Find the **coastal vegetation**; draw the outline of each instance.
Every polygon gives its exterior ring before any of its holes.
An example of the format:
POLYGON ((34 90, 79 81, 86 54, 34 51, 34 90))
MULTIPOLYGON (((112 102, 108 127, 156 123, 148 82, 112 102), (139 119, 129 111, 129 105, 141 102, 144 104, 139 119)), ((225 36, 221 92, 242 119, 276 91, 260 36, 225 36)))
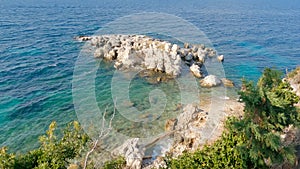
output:
POLYGON ((0 168, 7 169, 30 169, 34 168, 39 169, 60 169, 67 168, 70 159, 77 157, 79 157, 83 150, 89 139, 80 126, 78 122, 75 121, 68 124, 64 130, 60 134, 56 129, 56 122, 52 122, 49 126, 49 129, 47 130, 45 135, 39 137, 40 146, 38 148, 28 152, 24 154, 20 154, 8 153, 6 147, 2 147, 0 151, 0 168), (59 138, 59 135, 63 135, 59 138))
MULTIPOLYGON (((286 142, 286 134, 288 129, 295 129, 300 126, 300 120, 299 109, 293 105, 299 102, 299 97, 293 92, 289 83, 282 80, 282 72, 266 68, 263 73, 257 84, 244 80, 240 95, 241 101, 245 104, 243 117, 239 118, 233 117, 229 117, 226 122, 225 129, 221 137, 213 143, 205 145, 200 149, 194 152, 186 152, 177 158, 165 157, 166 168, 235 168, 239 169, 254 168, 269 168, 275 165, 289 162, 291 166, 295 164, 296 158, 294 145, 286 142)), ((83 154, 90 145, 91 141, 81 128, 78 122, 73 122, 68 124, 61 137, 56 128, 56 122, 50 124, 47 133, 39 138, 40 143, 40 147, 25 154, 19 154, 9 153, 6 147, 1 148, 0 155, 0 168, 56 168, 54 169, 67 168, 71 164, 70 159, 78 158, 83 159, 83 154)), ((103 168, 124 168, 126 161, 121 157, 104 164, 103 168)), ((93 168, 91 164, 86 168, 93 168)), ((80 168, 77 164, 76 167, 80 168)))
POLYGON ((299 127, 300 118, 299 111, 294 105, 299 101, 299 97, 293 92, 289 84, 281 80, 281 72, 267 68, 264 72, 257 85, 247 81, 243 80, 243 87, 240 93, 241 98, 245 105, 243 119, 229 118, 227 121, 226 130, 218 141, 211 145, 207 145, 202 149, 192 153, 188 152, 176 159, 167 159, 168 168, 269 168, 274 165, 287 161, 294 165, 295 161, 295 150, 293 145, 286 145, 281 137, 286 133, 286 129, 291 126, 295 127, 299 127))

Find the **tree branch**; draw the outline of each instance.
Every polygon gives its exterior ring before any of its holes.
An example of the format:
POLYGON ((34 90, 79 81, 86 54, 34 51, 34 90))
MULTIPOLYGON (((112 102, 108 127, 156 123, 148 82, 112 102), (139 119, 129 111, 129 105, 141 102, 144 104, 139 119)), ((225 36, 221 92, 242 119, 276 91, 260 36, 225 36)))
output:
POLYGON ((112 128, 112 121, 114 118, 116 111, 116 100, 114 100, 114 108, 112 116, 110 119, 108 128, 106 130, 105 127, 105 120, 106 122, 105 117, 107 112, 107 108, 106 108, 102 117, 102 126, 101 131, 98 137, 93 143, 93 145, 90 151, 88 151, 85 157, 85 159, 83 169, 86 169, 88 161, 90 155, 95 149, 99 141, 100 140, 106 137, 110 132, 112 128))

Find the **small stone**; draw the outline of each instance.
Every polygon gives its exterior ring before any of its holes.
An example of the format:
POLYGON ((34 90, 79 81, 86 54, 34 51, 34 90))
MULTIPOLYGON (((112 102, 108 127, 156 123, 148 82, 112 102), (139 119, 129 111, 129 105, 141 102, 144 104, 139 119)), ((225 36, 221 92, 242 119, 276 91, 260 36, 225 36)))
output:
POLYGON ((172 119, 168 119, 166 122, 165 127, 165 131, 171 131, 175 129, 175 127, 177 120, 178 119, 174 118, 172 119))
POLYGON ((189 43, 184 43, 184 48, 188 49, 189 47, 190 49, 189 43))
POLYGON ((161 81, 161 77, 157 77, 157 82, 160 82, 161 81))
POLYGON ((210 57, 214 57, 216 54, 216 52, 215 51, 211 49, 208 53, 209 58, 210 57))
POLYGON ((222 62, 224 61, 224 55, 219 55, 218 58, 219 61, 222 62))

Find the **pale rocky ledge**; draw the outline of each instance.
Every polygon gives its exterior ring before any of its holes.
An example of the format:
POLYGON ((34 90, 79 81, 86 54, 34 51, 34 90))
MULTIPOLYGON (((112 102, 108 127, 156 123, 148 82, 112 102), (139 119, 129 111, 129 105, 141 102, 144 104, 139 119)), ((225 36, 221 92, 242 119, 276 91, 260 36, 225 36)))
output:
POLYGON ((204 78, 200 81, 200 85, 204 87, 212 87, 222 85, 233 87, 233 83, 227 79, 222 79, 214 75, 208 75, 205 69, 204 65, 206 61, 213 61, 224 62, 224 55, 217 55, 216 51, 201 44, 190 44, 186 43, 182 46, 165 41, 142 35, 99 35, 97 36, 81 36, 75 37, 76 40, 88 42, 89 45, 94 47, 94 57, 101 58, 114 62, 114 67, 119 70, 130 70, 130 69, 139 71, 143 70, 150 71, 143 74, 142 76, 154 75, 156 71, 166 76, 158 77, 155 80, 159 82, 168 79, 177 77, 181 75, 182 70, 187 69, 197 78, 204 78))

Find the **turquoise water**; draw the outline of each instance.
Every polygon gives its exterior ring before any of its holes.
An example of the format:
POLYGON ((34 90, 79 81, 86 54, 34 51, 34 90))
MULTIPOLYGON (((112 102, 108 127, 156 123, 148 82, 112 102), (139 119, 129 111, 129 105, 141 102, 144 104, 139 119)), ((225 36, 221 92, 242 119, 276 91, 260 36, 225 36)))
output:
MULTIPOLYGON (((300 48, 300 3, 295 1, 245 1, 241 2, 237 0, 223 1, 203 1, 199 2, 195 0, 182 2, 166 1, 151 1, 143 2, 131 0, 119 1, 121 0, 103 1, 99 2, 90 0, 85 2, 63 1, 39 1, 33 0, 28 2, 3 0, 0 4, 0 120, 0 146, 8 145, 12 150, 23 151, 27 150, 37 145, 36 140, 39 135, 44 133, 51 121, 56 120, 60 126, 77 118, 74 108, 72 94, 72 80, 74 65, 83 44, 73 41, 73 37, 81 34, 92 35, 105 24, 123 16, 139 12, 164 12, 178 16, 194 24, 206 34, 220 54, 225 54, 224 68, 227 78, 232 79, 236 84, 240 84, 240 79, 244 77, 256 81, 265 66, 276 67, 282 70, 291 70, 300 64, 299 58, 300 48)), ((166 93, 168 100, 167 112, 173 112, 179 97, 179 92, 173 82, 153 86, 143 79, 135 78, 131 85, 130 96, 134 105, 140 110, 149 108, 148 92, 154 89, 159 88, 166 93)), ((105 63, 97 72, 96 91, 98 106, 102 108, 112 104, 111 92, 109 88, 113 70, 110 65, 105 63)), ((120 122, 118 131, 130 129, 129 123, 122 126, 120 122)), ((133 131, 132 135, 141 134, 133 131)))

